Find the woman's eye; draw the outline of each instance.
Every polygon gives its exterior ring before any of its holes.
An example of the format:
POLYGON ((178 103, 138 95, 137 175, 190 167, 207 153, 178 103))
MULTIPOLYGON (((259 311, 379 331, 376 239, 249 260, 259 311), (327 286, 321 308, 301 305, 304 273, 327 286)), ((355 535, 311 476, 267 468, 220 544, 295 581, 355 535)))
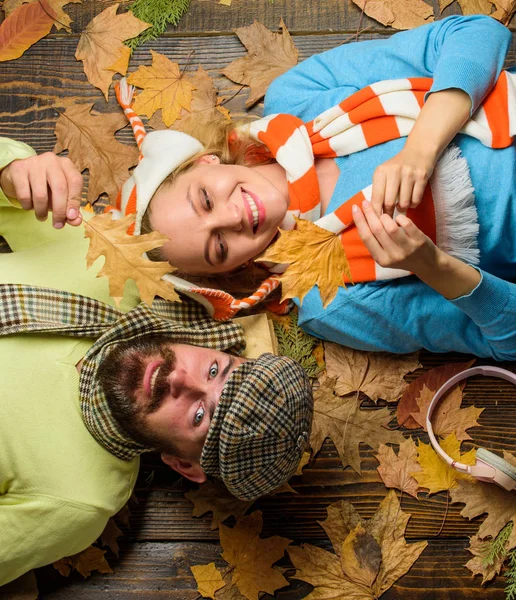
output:
POLYGON ((210 368, 209 373, 211 379, 212 377, 212 379, 216 377, 219 371, 219 368, 217 363, 214 363, 210 368))
POLYGON ((196 425, 200 424, 204 417, 205 411, 204 407, 202 406, 200 406, 196 412, 195 415, 194 420, 194 424, 196 425))
POLYGON ((228 254, 226 246, 222 237, 219 235, 217 238, 217 258, 219 262, 224 262, 227 258, 227 254, 228 254))
POLYGON ((202 188, 202 194, 203 192, 205 206, 204 206, 206 210, 211 211, 213 207, 212 203, 205 188, 202 188))

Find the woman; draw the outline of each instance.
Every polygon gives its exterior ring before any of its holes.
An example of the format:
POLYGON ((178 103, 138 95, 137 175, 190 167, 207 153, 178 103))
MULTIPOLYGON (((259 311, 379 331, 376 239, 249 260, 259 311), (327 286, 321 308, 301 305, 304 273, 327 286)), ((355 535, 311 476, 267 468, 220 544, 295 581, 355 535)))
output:
MULTIPOLYGON (((477 109, 499 76, 510 40, 510 33, 491 18, 474 16, 449 18, 414 30, 400 33, 388 39, 342 46, 308 59, 275 81, 268 90, 264 114, 287 113, 308 121, 368 85, 389 79, 433 77, 433 84, 409 137, 394 139, 343 157, 315 159, 322 215, 330 212, 373 181, 370 202, 355 203, 353 214, 356 230, 380 270, 401 269, 416 275, 363 283, 339 289, 336 298, 325 309, 316 286, 303 299, 298 322, 308 333, 355 348, 405 353, 423 347, 435 352, 458 351, 499 359, 516 359, 516 294, 514 285, 508 281, 516 276, 516 167, 515 146, 494 150, 469 137, 456 134, 477 109), (480 227, 476 241, 480 256, 477 268, 437 248, 430 238, 403 214, 391 218, 397 198, 399 213, 424 204, 424 189, 443 151, 453 138, 468 163, 480 227)), ((156 229, 171 238, 160 254, 184 272, 202 276, 225 274, 246 266, 274 240, 279 225, 284 225, 291 202, 285 170, 277 160, 264 163, 229 134, 229 144, 220 142, 200 144, 189 136, 181 137, 175 148, 171 148, 164 132, 149 135, 143 145, 144 158, 122 193, 122 209, 137 212, 136 233, 141 233, 141 226, 156 229)), ((126 114, 132 115, 125 98, 126 114)), ((475 262, 474 252, 467 260, 475 262)), ((461 187, 467 191, 468 180, 461 187)))

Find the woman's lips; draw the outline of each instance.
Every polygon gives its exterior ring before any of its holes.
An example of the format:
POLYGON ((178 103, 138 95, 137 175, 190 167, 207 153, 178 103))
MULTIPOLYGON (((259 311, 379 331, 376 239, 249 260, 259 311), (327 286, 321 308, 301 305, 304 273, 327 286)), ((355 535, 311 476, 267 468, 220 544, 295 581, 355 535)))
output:
POLYGON ((147 366, 143 378, 143 387, 145 392, 149 397, 152 393, 152 384, 151 386, 153 376, 157 368, 163 363, 163 359, 158 359, 160 360, 155 360, 150 362, 147 366))
POLYGON ((251 227, 253 233, 257 233, 261 226, 264 222, 266 217, 266 212, 263 204, 259 197, 253 193, 249 191, 242 188, 242 193, 244 201, 244 204, 251 227), (251 201, 254 205, 258 213, 258 220, 255 226, 255 219, 253 213, 253 209, 248 198, 247 199, 246 195, 250 197, 251 201))

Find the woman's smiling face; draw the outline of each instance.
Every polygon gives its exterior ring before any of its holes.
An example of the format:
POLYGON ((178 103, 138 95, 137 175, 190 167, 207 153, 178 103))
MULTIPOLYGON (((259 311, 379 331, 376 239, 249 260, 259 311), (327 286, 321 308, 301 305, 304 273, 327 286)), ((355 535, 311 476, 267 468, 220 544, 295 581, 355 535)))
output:
POLYGON ((162 248, 163 255, 170 263, 186 273, 199 274, 211 274, 229 272, 259 255, 274 239, 286 213, 289 201, 286 178, 278 164, 274 164, 251 167, 232 165, 221 165, 217 157, 211 156, 201 158, 199 163, 178 177, 172 185, 164 187, 156 194, 151 203, 151 227, 171 239, 162 248))

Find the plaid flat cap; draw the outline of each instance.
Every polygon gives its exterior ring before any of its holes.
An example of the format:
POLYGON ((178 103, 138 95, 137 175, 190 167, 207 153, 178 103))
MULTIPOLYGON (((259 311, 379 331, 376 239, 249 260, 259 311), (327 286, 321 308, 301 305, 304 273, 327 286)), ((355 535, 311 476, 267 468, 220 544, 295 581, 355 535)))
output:
POLYGON ((313 411, 313 398, 311 385, 303 368, 293 359, 264 354, 257 359, 244 363, 233 372, 225 385, 218 405, 215 411, 202 452, 200 465, 206 474, 221 478, 228 489, 235 496, 244 500, 253 500, 278 488, 293 475, 308 444, 310 436, 313 411))

